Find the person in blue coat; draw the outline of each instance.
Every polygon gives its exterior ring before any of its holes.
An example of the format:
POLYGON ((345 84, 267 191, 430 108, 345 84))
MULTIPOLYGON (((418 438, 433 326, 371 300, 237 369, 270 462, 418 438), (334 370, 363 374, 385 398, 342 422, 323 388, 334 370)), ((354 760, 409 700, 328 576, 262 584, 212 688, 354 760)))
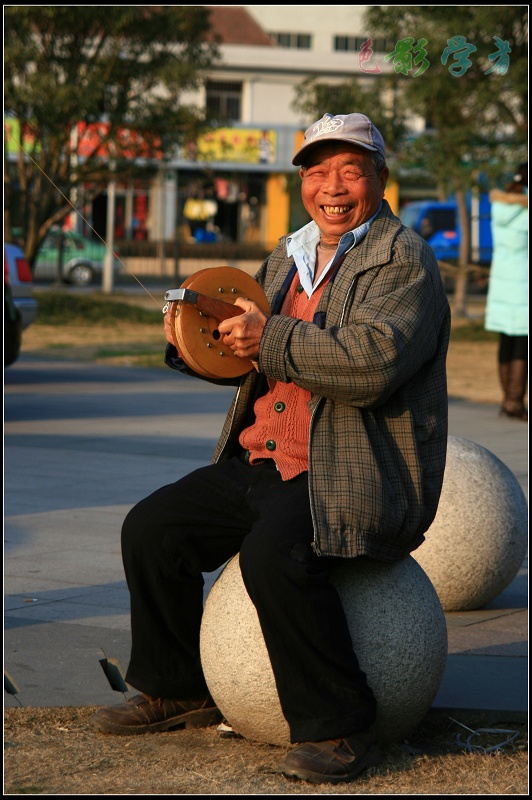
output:
POLYGON ((528 422, 528 411, 525 405, 528 371, 528 162, 520 165, 505 191, 494 190, 490 193, 491 207, 491 222, 493 241, 493 257, 490 270, 484 329, 500 333, 498 355, 498 371, 503 397, 500 413, 504 416, 528 422))

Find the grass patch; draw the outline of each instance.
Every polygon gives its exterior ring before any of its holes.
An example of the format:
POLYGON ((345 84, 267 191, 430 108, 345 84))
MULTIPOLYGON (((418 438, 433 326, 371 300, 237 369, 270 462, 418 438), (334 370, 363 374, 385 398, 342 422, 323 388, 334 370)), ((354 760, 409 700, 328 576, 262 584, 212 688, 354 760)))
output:
POLYGON ((105 359, 118 358, 124 356, 134 356, 137 358, 148 358, 155 357, 156 352, 161 359, 161 354, 164 350, 164 343, 154 343, 151 347, 145 347, 140 345, 117 347, 103 347, 95 351, 95 357, 99 359, 105 359))
POLYGON ((163 351, 160 347, 157 353, 136 355, 138 354, 133 354, 135 365, 140 367, 155 368, 161 368, 168 369, 168 368, 164 361, 164 355, 163 351))
POLYGON ((107 348, 95 350, 93 354, 93 359, 100 362, 133 365, 138 367, 153 368, 163 368, 168 369, 164 361, 164 347, 155 343, 150 351, 135 347, 111 350, 107 348))
MULTIPOLYGON (((160 310, 147 309, 135 304, 109 298, 109 296, 95 293, 88 295, 79 295, 51 291, 40 293, 38 297, 38 308, 36 324, 64 326, 75 323, 88 323, 111 327, 118 322, 129 323, 161 325, 162 317, 160 310)), ((471 342, 498 341, 499 333, 485 331, 483 320, 455 319, 451 328, 451 341, 471 342)))
POLYGON ((96 323, 102 325, 114 325, 118 321, 123 322, 161 325, 162 318, 161 311, 149 310, 139 306, 108 299, 104 296, 95 294, 87 295, 77 295, 58 292, 43 292, 38 295, 38 308, 36 320, 36 325, 68 325, 72 323, 96 323))
POLYGON ((451 326, 451 341, 472 342, 484 342, 498 341, 500 335, 495 332, 485 330, 483 321, 479 320, 461 320, 451 326))

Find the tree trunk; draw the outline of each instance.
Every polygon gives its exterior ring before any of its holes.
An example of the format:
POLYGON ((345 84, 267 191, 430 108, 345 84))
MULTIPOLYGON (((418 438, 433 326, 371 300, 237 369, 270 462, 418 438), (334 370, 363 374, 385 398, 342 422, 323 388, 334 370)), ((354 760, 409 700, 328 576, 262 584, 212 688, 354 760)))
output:
POLYGON ((465 194, 463 190, 458 190, 455 194, 458 210, 458 222, 460 233, 460 244, 458 268, 454 288, 454 296, 451 304, 452 312, 455 317, 463 318, 467 317, 467 306, 466 302, 470 259, 470 226, 465 194))

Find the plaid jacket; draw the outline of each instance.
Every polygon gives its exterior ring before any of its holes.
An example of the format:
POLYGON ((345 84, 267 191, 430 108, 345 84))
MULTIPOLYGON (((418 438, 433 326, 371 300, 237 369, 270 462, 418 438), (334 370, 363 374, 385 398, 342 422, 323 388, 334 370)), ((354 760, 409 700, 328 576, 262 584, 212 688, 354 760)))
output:
MULTIPOLYGON (((309 443, 309 488, 315 535, 314 548, 318 554, 345 557, 367 556, 387 560, 402 558, 421 544, 436 512, 442 485, 446 457, 448 412, 445 364, 450 330, 450 310, 435 257, 424 241, 413 231, 404 227, 385 202, 365 239, 348 253, 333 282, 327 285, 317 310, 325 313, 325 328, 286 316, 272 315, 265 326, 259 353, 259 373, 285 382, 291 381, 311 391, 309 443)), ((264 378, 255 370, 241 378, 212 460, 216 461, 239 453, 238 435, 253 419, 253 402, 264 390, 264 378)), ((283 238, 255 276, 272 304, 291 266, 283 238)))

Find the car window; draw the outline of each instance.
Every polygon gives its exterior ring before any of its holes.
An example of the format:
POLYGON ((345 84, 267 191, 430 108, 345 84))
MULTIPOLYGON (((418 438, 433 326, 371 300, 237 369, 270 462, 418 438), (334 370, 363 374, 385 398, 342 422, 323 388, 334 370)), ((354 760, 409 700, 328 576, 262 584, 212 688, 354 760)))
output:
POLYGON ((48 233, 45 238, 42 245, 43 248, 53 248, 57 246, 57 234, 53 233, 48 233))
POLYGON ((446 230, 454 230, 456 227, 456 217, 454 209, 431 209, 428 213, 429 220, 433 231, 446 230))
POLYGON ((72 238, 72 242, 78 250, 83 250, 85 246, 83 241, 80 239, 76 238, 72 238))
POLYGON ((402 208, 399 213, 399 216, 403 224, 408 227, 414 227, 416 222, 419 215, 419 206, 407 205, 402 208))

